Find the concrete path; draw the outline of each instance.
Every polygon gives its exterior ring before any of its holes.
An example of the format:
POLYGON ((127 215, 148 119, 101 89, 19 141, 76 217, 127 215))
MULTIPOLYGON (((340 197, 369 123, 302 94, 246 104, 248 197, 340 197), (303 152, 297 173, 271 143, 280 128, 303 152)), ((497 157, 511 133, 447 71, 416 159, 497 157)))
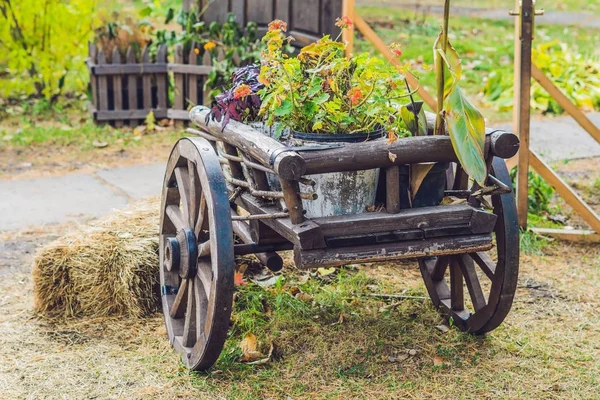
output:
MULTIPOLYGON (((536 24, 545 25, 545 24, 564 25, 575 25, 583 27, 600 28, 600 11, 582 12, 570 12, 549 10, 547 9, 542 17, 536 18, 536 24)), ((420 5, 414 0, 389 0, 367 1, 363 0, 356 3, 357 6, 370 6, 389 7, 430 12, 434 14, 443 14, 443 6, 433 5, 420 5)), ((511 7, 504 9, 493 9, 482 7, 470 7, 452 6, 452 13, 455 15, 470 16, 498 20, 514 20, 514 16, 509 16, 508 12, 511 7)))
MULTIPOLYGON (((165 165, 161 164, 124 167, 97 171, 92 174, 75 174, 58 177, 23 180, 19 181, 0 181, 0 231, 16 230, 32 225, 39 225, 59 223, 76 220, 83 220, 107 214, 112 210, 126 206, 130 201, 160 195, 162 186, 165 165)), ((532 147, 548 161, 559 162, 569 159, 593 157, 600 157, 600 145, 569 117, 559 117, 532 121, 531 138, 532 147)), ((587 114, 600 127, 600 113, 587 114)), ((495 127, 511 131, 511 123, 495 127)))
POLYGON ((130 201, 160 195, 165 166, 161 164, 124 167, 98 171, 93 174, 74 174, 57 177, 11 181, 0 181, 0 231, 16 230, 32 225, 40 225, 60 223, 76 220, 83 220, 108 214, 112 210, 126 206, 130 201))

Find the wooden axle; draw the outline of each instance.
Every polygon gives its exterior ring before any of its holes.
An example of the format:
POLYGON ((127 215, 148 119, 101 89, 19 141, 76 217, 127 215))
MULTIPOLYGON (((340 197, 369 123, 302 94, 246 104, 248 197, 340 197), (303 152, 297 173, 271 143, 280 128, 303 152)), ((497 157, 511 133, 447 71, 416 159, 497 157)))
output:
MULTIPOLYGON (((282 269, 283 265, 283 260, 276 252, 272 251, 264 252, 254 253, 261 263, 271 270, 274 271, 278 271, 282 269)), ((241 221, 234 221, 232 223, 233 230, 246 245, 251 245, 258 246, 252 239, 252 238, 249 226, 245 223, 241 221)), ((238 255, 249 253, 244 253, 240 247, 237 246, 233 248, 238 255)), ((255 250, 258 248, 251 248, 249 250, 255 250)), ((236 215, 233 211, 232 216, 236 215)), ((245 247, 244 250, 248 250, 245 247)))

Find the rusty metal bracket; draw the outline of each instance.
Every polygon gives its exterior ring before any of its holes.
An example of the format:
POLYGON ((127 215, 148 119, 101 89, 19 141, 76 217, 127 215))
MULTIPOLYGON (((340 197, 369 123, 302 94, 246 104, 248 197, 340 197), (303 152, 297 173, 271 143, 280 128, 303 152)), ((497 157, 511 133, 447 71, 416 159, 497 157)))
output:
MULTIPOLYGON (((523 12, 523 8, 522 1, 520 3, 519 9, 515 11, 516 10, 510 10, 509 13, 510 16, 516 16, 520 17, 519 20, 519 26, 522 26, 523 20, 531 20, 532 28, 532 39, 534 38, 533 33, 535 26, 535 16, 542 16, 546 13, 544 9, 536 10, 536 0, 532 0, 532 8, 533 12, 531 14, 527 11, 523 12)), ((519 38, 522 39, 522 34, 519 38)))

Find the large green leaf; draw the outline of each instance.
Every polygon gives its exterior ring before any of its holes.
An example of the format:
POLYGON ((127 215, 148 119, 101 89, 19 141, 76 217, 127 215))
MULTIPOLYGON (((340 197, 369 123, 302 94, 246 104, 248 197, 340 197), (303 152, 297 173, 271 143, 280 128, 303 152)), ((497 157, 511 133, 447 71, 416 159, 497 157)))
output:
POLYGON ((425 113, 423 105, 423 102, 413 103, 417 110, 418 126, 417 125, 417 120, 413 111, 413 104, 403 105, 400 109, 400 115, 404 123, 413 136, 427 136, 428 132, 427 122, 425 113))
POLYGON ((467 173, 478 183, 484 187, 487 176, 487 167, 484 158, 485 136, 485 121, 479 110, 472 105, 465 96, 460 87, 456 87, 448 96, 445 104, 446 116, 446 122, 454 150, 461 164, 467 173))
POLYGON ((444 98, 445 100, 458 84, 462 76, 462 67, 461 60, 457 52, 452 45, 448 41, 446 52, 444 53, 441 41, 442 37, 442 33, 440 33, 434 45, 434 62, 437 72, 441 63, 444 67, 444 98))

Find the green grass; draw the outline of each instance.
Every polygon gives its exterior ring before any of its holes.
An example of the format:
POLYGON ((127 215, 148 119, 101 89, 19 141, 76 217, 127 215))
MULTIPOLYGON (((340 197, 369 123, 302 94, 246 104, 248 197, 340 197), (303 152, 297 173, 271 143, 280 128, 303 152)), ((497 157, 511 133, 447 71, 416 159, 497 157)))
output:
MULTIPOLYGON (((500 21, 458 16, 451 16, 450 29, 450 39, 463 60, 464 72, 461 84, 469 96, 480 101, 480 106, 494 106, 480 97, 489 75, 493 72, 509 76, 513 76, 514 26, 511 21, 500 21)), ((358 8, 359 13, 365 18, 386 43, 398 42, 403 46, 403 58, 415 65, 423 63, 432 67, 433 61, 432 46, 440 31, 441 18, 437 15, 417 16, 412 11, 399 9, 370 6, 358 8)), ((559 40, 568 45, 571 51, 586 54, 598 52, 597 44, 600 40, 600 30, 596 29, 548 25, 537 27, 534 45, 555 40, 559 40)), ((421 83, 431 94, 435 94, 435 77, 432 70, 418 71, 421 83)), ((497 121, 511 120, 510 111, 484 113, 490 120, 497 121)), ((356 42, 356 51, 375 51, 371 44, 359 36, 356 42)))
MULTIPOLYGON (((600 0, 537 0, 538 8, 543 8, 547 10, 556 11, 586 12, 590 13, 594 11, 600 10, 600 0)), ((488 0, 479 2, 475 2, 471 0, 452 0, 452 5, 456 7, 461 7, 499 9, 505 9, 514 8, 515 4, 514 0, 488 0)), ((443 0, 375 0, 374 3, 379 2, 397 4, 413 4, 417 3, 421 5, 443 5, 443 0)))

